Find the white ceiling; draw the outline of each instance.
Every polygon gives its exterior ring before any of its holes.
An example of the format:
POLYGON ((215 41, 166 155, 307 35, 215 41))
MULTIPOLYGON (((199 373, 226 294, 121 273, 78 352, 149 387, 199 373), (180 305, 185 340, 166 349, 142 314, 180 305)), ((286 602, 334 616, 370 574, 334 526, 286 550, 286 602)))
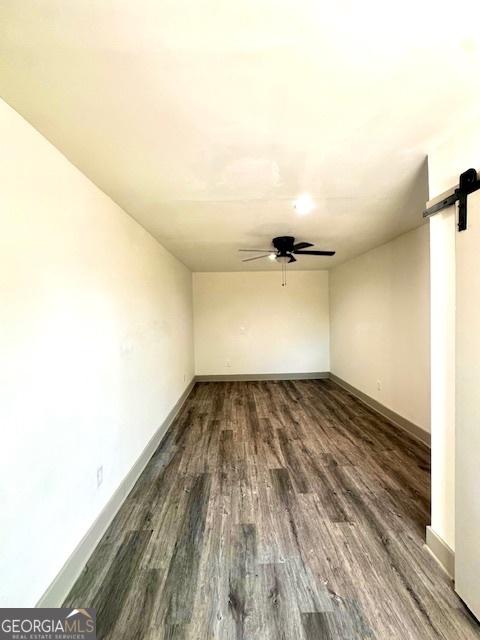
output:
POLYGON ((475 2, 440 3, 432 0, 398 2, 289 0, 0 0, 0 94, 87 175, 194 271, 280 268, 268 260, 241 264, 237 248, 267 246, 272 236, 288 234, 338 252, 335 258, 301 258, 294 268, 323 269, 375 246, 421 223, 421 209, 427 197, 425 157, 430 144, 480 103, 478 13, 475 2), (298 217, 291 203, 302 191, 311 193, 318 207, 309 216, 298 217))

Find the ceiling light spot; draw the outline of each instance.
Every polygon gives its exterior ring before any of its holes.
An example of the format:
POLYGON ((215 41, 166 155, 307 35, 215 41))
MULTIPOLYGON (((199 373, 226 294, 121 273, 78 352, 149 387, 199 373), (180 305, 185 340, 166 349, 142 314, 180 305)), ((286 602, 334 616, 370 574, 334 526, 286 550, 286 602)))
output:
POLYGON ((302 215, 306 215, 312 212, 315 208, 315 204, 312 198, 308 193, 304 193, 297 198, 294 202, 294 208, 297 214, 302 215))

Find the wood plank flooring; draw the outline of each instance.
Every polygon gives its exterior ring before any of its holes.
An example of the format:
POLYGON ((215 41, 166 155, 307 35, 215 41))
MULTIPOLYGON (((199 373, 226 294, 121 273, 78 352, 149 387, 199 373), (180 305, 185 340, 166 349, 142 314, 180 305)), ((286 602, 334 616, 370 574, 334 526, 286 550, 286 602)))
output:
POLYGON ((374 639, 381 640, 467 640, 480 637, 480 628, 454 593, 451 582, 424 548, 425 527, 429 522, 430 497, 429 450, 402 433, 329 380, 305 381, 198 383, 177 418, 110 527, 65 602, 65 606, 97 608, 98 639, 124 640, 334 640, 374 639))

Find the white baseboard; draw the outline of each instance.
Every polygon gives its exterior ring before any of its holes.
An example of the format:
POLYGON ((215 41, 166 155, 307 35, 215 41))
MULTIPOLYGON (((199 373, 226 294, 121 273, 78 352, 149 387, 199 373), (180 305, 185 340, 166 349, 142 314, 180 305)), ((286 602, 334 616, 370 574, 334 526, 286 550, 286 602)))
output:
POLYGON ((305 372, 303 373, 272 373, 250 374, 216 374, 196 375, 194 379, 198 382, 212 382, 245 381, 255 381, 296 380, 319 379, 325 379, 329 377, 329 372, 305 372))
POLYGON ((450 577, 454 580, 455 562, 455 553, 443 539, 432 530, 431 526, 427 526, 426 531, 426 547, 450 577))
POLYGON ((107 529, 159 445, 162 439, 191 392, 195 383, 195 378, 193 378, 175 405, 149 442, 129 472, 85 535, 63 566, 53 581, 39 600, 36 607, 53 608, 60 607, 107 529))

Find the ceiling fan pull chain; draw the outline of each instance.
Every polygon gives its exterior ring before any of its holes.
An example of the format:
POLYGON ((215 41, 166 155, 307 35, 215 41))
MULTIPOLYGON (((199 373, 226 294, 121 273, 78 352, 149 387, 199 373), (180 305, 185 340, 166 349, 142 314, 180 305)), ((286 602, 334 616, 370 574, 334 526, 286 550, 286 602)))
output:
POLYGON ((285 287, 286 285, 286 263, 284 262, 283 261, 281 266, 282 272, 282 286, 285 287))

